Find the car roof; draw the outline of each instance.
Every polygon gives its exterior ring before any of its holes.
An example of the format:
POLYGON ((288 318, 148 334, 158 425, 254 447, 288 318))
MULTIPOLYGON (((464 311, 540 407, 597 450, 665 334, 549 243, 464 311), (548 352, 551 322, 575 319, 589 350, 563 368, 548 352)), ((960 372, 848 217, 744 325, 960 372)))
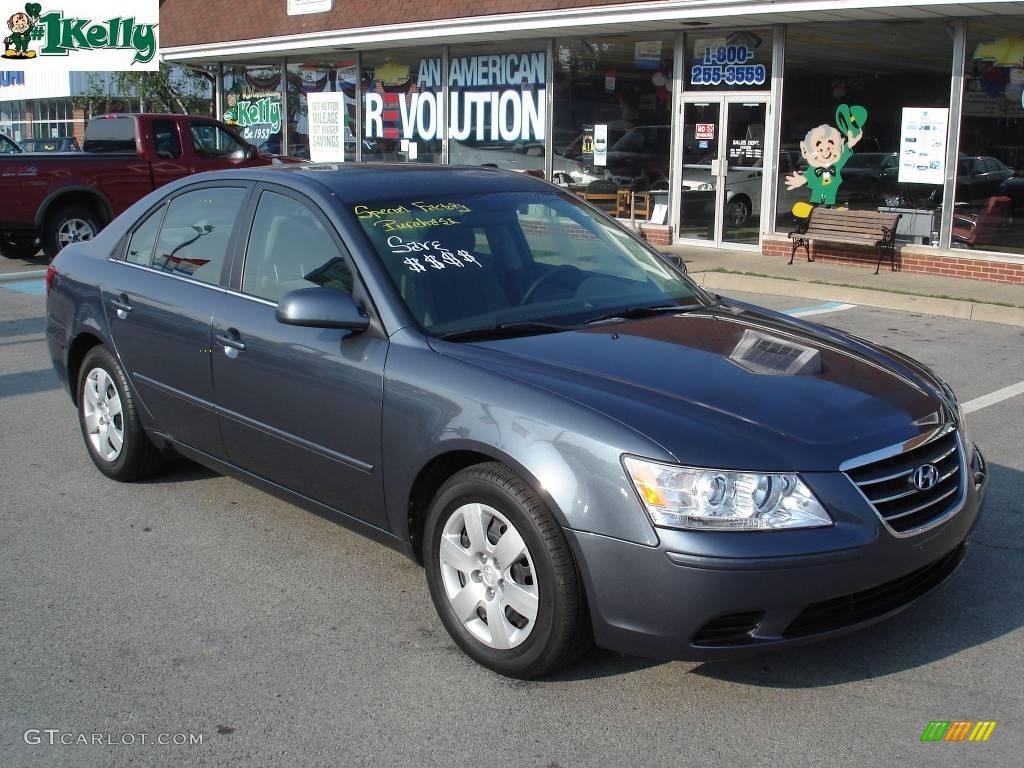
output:
POLYGON ((522 173, 476 166, 442 166, 403 163, 292 163, 210 172, 189 177, 192 182, 239 179, 285 185, 298 189, 325 188, 343 203, 352 204, 376 200, 406 200, 418 196, 428 197, 450 196, 455 201, 462 195, 486 192, 541 191, 554 189, 545 181, 522 173))

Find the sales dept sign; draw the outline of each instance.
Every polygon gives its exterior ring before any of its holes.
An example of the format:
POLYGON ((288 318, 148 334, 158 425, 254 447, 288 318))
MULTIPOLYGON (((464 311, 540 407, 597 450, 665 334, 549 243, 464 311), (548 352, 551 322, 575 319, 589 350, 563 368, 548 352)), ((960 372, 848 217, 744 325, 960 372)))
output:
POLYGON ((159 0, 134 0, 129 4, 116 0, 57 0, 52 3, 30 2, 20 5, 10 0, 0 0, 0 16, 3 20, 3 50, 0 56, 0 71, 154 71, 159 68, 158 43, 159 0))

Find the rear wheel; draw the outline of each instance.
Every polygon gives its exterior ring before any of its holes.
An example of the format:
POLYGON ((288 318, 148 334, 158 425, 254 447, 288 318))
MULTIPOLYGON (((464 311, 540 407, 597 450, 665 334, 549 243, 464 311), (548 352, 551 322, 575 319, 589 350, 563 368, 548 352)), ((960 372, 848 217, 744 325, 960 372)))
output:
POLYGON ((78 406, 80 426, 90 457, 101 472, 110 478, 121 481, 130 481, 142 478, 156 470, 161 462, 160 454, 147 437, 140 421, 133 395, 122 368, 114 355, 105 346, 96 346, 87 353, 80 369, 78 385, 78 406))
POLYGON ((504 465, 489 463, 466 468, 449 479, 434 498, 425 524, 426 548, 424 555, 428 585, 440 618, 455 642, 475 661, 501 674, 521 678, 538 677, 565 666, 589 646, 590 630, 582 588, 569 547, 559 525, 533 490, 504 465))
POLYGON ((43 240, 43 248, 46 255, 51 259, 65 247, 76 242, 86 242, 92 240, 99 232, 102 227, 99 218, 94 211, 84 206, 73 205, 60 208, 50 214, 47 218, 43 240))

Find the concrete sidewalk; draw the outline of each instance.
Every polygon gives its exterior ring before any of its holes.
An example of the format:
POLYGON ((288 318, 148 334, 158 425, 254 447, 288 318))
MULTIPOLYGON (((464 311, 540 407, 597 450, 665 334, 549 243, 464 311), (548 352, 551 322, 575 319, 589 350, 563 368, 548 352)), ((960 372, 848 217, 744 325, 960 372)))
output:
POLYGON ((1024 327, 1024 287, 994 282, 912 273, 892 272, 884 264, 878 276, 870 269, 817 261, 810 263, 800 259, 789 265, 788 260, 755 252, 687 246, 671 246, 662 249, 681 255, 691 276, 705 288, 715 291, 743 291, 841 302, 1024 327))

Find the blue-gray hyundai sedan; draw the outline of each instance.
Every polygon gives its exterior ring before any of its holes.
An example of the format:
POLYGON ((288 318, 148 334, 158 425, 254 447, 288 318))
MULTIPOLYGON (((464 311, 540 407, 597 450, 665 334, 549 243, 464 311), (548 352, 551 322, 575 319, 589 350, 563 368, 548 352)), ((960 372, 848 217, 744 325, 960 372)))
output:
POLYGON ((716 658, 830 637, 890 616, 944 581, 962 561, 984 491, 987 470, 952 391, 925 365, 859 338, 704 292, 686 277, 682 266, 573 196, 532 177, 493 170, 345 164, 243 170, 200 175, 174 182, 141 200, 93 240, 63 249, 47 274, 47 336, 54 367, 67 384, 91 460, 108 477, 128 482, 153 472, 168 454, 180 454, 350 526, 422 562, 440 620, 467 655, 501 674, 529 678, 568 664, 591 644, 659 658, 716 658))

